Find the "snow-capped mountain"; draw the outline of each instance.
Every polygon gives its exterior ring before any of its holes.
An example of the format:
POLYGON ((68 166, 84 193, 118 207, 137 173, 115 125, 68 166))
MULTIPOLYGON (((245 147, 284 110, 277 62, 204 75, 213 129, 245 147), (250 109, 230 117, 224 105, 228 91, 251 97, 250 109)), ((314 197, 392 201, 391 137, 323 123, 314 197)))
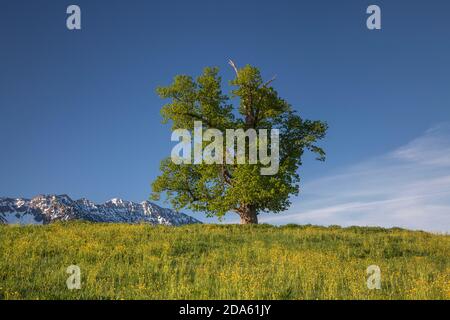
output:
POLYGON ((46 224, 56 221, 83 220, 94 222, 109 222, 138 223, 143 222, 152 224, 175 225, 179 225, 197 223, 201 222, 185 214, 176 212, 170 209, 162 208, 148 201, 136 203, 119 199, 113 199, 102 204, 98 204, 86 199, 72 200, 68 195, 40 195, 30 199, 0 197, 0 223, 7 224, 46 224))

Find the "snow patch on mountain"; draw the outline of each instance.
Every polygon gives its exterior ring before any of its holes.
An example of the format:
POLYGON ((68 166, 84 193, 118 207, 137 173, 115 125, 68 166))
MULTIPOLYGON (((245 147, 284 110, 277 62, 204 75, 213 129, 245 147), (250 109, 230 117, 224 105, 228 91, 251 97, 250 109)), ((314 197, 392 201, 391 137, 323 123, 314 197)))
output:
POLYGON ((201 222, 185 214, 177 212, 166 208, 162 208, 155 204, 148 201, 137 203, 116 198, 110 200, 102 204, 97 204, 89 200, 84 198, 77 200, 72 200, 68 195, 40 195, 31 199, 15 198, 0 198, 0 223, 9 224, 46 224, 56 221, 82 220, 96 222, 147 223, 155 225, 159 224, 166 225, 179 225, 197 223, 201 222))

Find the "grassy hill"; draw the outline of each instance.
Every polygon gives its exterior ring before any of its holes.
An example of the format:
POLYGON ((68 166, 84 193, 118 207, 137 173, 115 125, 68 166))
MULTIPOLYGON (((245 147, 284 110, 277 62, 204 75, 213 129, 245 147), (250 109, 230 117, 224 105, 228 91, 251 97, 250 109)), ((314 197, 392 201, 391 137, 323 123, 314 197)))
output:
POLYGON ((450 236, 394 229, 350 227, 352 228, 302 226, 275 227, 266 225, 195 225, 174 227, 73 222, 43 226, 0 226, 0 299, 244 299, 450 299, 450 236), (81 269, 82 289, 69 291, 66 286, 66 267, 77 264, 81 269), (375 264, 381 268, 382 290, 369 290, 366 285, 366 267, 375 264))

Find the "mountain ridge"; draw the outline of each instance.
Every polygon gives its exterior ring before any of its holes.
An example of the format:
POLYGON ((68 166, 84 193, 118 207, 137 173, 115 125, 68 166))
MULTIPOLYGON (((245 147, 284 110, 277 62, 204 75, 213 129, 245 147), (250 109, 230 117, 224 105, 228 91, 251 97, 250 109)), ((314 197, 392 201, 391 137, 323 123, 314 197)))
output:
POLYGON ((42 194, 29 199, 25 198, 18 198, 0 197, 0 223, 5 224, 48 224, 57 221, 81 220, 95 222, 126 223, 149 223, 155 225, 172 225, 176 226, 185 224, 202 223, 198 220, 185 214, 167 208, 163 208, 149 201, 143 201, 138 203, 118 198, 114 198, 103 203, 99 204, 85 198, 74 200, 65 194, 58 195, 52 194, 48 195, 42 194))

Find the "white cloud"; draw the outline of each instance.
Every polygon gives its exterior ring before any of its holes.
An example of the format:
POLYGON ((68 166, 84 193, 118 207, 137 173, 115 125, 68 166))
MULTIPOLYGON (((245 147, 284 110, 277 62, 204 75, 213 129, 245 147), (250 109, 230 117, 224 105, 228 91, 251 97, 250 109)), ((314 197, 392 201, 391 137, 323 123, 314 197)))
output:
POLYGON ((440 232, 450 232, 450 124, 442 124, 428 130, 420 137, 390 153, 340 170, 333 175, 321 178, 307 183, 302 187, 303 193, 298 200, 294 199, 293 207, 287 212, 281 215, 263 215, 260 220, 264 222, 279 224, 291 223, 328 225, 335 224, 346 226, 353 225, 365 225, 390 227, 394 226, 440 232))
POLYGON ((441 124, 430 129, 422 136, 412 141, 405 146, 400 148, 392 153, 392 157, 402 160, 418 163, 425 165, 429 165, 449 167, 450 165, 450 125, 446 124, 441 124))

